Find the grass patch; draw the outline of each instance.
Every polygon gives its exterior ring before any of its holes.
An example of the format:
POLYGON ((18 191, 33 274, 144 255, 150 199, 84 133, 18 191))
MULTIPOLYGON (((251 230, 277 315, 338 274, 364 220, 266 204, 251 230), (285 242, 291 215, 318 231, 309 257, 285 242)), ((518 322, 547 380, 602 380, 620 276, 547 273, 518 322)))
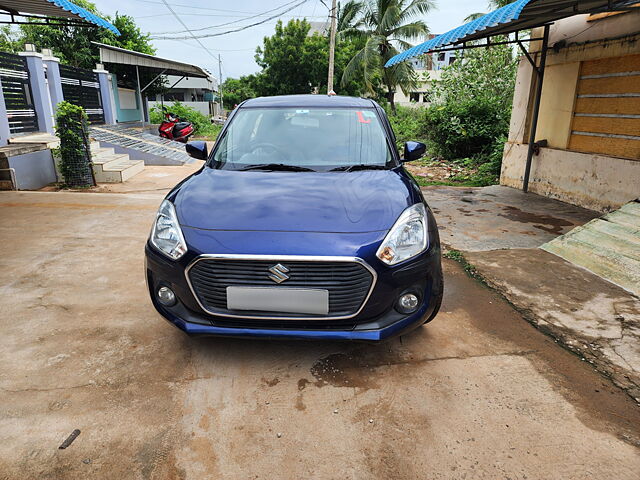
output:
POLYGON ((484 280, 475 267, 467 261, 464 255, 461 251, 454 249, 449 249, 443 253, 443 256, 448 259, 455 261, 461 265, 466 273, 471 277, 484 283, 484 280))
POLYGON ((497 182, 493 180, 488 180, 483 178, 465 177, 467 178, 453 177, 449 181, 429 180, 423 177, 417 177, 413 176, 419 186, 446 186, 469 187, 482 187, 496 184, 497 182))
POLYGON ((192 138, 194 140, 215 141, 219 134, 222 129, 222 125, 210 124, 197 132, 192 138))

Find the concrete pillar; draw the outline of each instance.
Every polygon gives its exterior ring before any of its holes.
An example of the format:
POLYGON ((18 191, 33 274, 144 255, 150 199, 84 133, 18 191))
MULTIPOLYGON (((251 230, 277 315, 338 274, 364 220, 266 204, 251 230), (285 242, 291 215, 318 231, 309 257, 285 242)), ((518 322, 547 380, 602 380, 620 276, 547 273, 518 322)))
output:
POLYGON ((100 91, 102 102, 102 107, 104 112, 105 124, 117 124, 117 117, 115 105, 115 100, 112 85, 111 76, 107 70, 105 70, 103 64, 97 64, 94 72, 98 75, 98 79, 100 87, 100 91))
POLYGON ((47 68, 47 79, 48 87, 54 118, 57 110, 57 105, 64 100, 59 64, 59 58, 53 56, 52 51, 48 49, 43 49, 42 51, 44 64, 47 68))
POLYGON ((25 45, 27 51, 18 54, 26 58, 27 66, 29 71, 31 92, 38 121, 39 131, 54 134, 54 126, 51 100, 45 77, 43 59, 43 55, 35 51, 32 45, 25 45))
POLYGON ((0 147, 4 146, 8 144, 8 140, 10 136, 9 123, 2 87, 1 80, 0 81, 0 147))

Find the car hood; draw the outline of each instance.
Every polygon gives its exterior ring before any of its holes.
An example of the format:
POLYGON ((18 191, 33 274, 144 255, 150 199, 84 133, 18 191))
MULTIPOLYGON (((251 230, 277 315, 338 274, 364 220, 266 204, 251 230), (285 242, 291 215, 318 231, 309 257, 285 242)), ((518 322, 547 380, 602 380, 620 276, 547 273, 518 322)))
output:
POLYGON ((419 194, 402 169, 347 172, 300 172, 234 171, 213 169, 206 167, 181 184, 168 197, 174 204, 181 225, 201 229, 243 231, 288 231, 357 233, 388 230, 406 207, 419 201, 419 194))

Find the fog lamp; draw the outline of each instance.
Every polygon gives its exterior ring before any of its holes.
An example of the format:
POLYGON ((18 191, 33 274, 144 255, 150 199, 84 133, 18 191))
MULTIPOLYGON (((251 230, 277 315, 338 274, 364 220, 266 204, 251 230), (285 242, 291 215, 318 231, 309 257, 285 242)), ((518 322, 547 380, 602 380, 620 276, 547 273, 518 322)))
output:
POLYGON ((157 293, 158 301, 163 305, 168 306, 173 306, 176 302, 176 297, 174 292, 168 287, 163 286, 158 289, 157 293))
POLYGON ((399 297, 397 303, 396 308, 399 312, 407 314, 412 313, 416 311, 419 305, 419 298, 415 294, 411 293, 405 293, 399 297))

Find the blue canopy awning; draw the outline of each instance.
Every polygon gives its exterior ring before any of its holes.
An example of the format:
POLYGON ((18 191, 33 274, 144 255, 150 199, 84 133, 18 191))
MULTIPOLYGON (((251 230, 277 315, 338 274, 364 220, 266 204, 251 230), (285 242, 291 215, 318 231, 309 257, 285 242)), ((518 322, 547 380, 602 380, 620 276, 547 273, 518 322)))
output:
POLYGON ((15 16, 23 16, 31 18, 41 18, 45 19, 60 18, 66 18, 81 22, 93 24, 100 27, 107 29, 120 36, 119 30, 109 22, 85 9, 76 5, 68 0, 11 0, 8 6, 0 4, 0 13, 15 16))
POLYGON ((386 63, 385 67, 390 67, 407 59, 438 50, 447 46, 458 45, 468 42, 497 35, 504 35, 545 25, 557 20, 579 14, 587 14, 608 11, 617 11, 629 9, 639 0, 518 0, 512 3, 427 41, 393 57, 386 63))

